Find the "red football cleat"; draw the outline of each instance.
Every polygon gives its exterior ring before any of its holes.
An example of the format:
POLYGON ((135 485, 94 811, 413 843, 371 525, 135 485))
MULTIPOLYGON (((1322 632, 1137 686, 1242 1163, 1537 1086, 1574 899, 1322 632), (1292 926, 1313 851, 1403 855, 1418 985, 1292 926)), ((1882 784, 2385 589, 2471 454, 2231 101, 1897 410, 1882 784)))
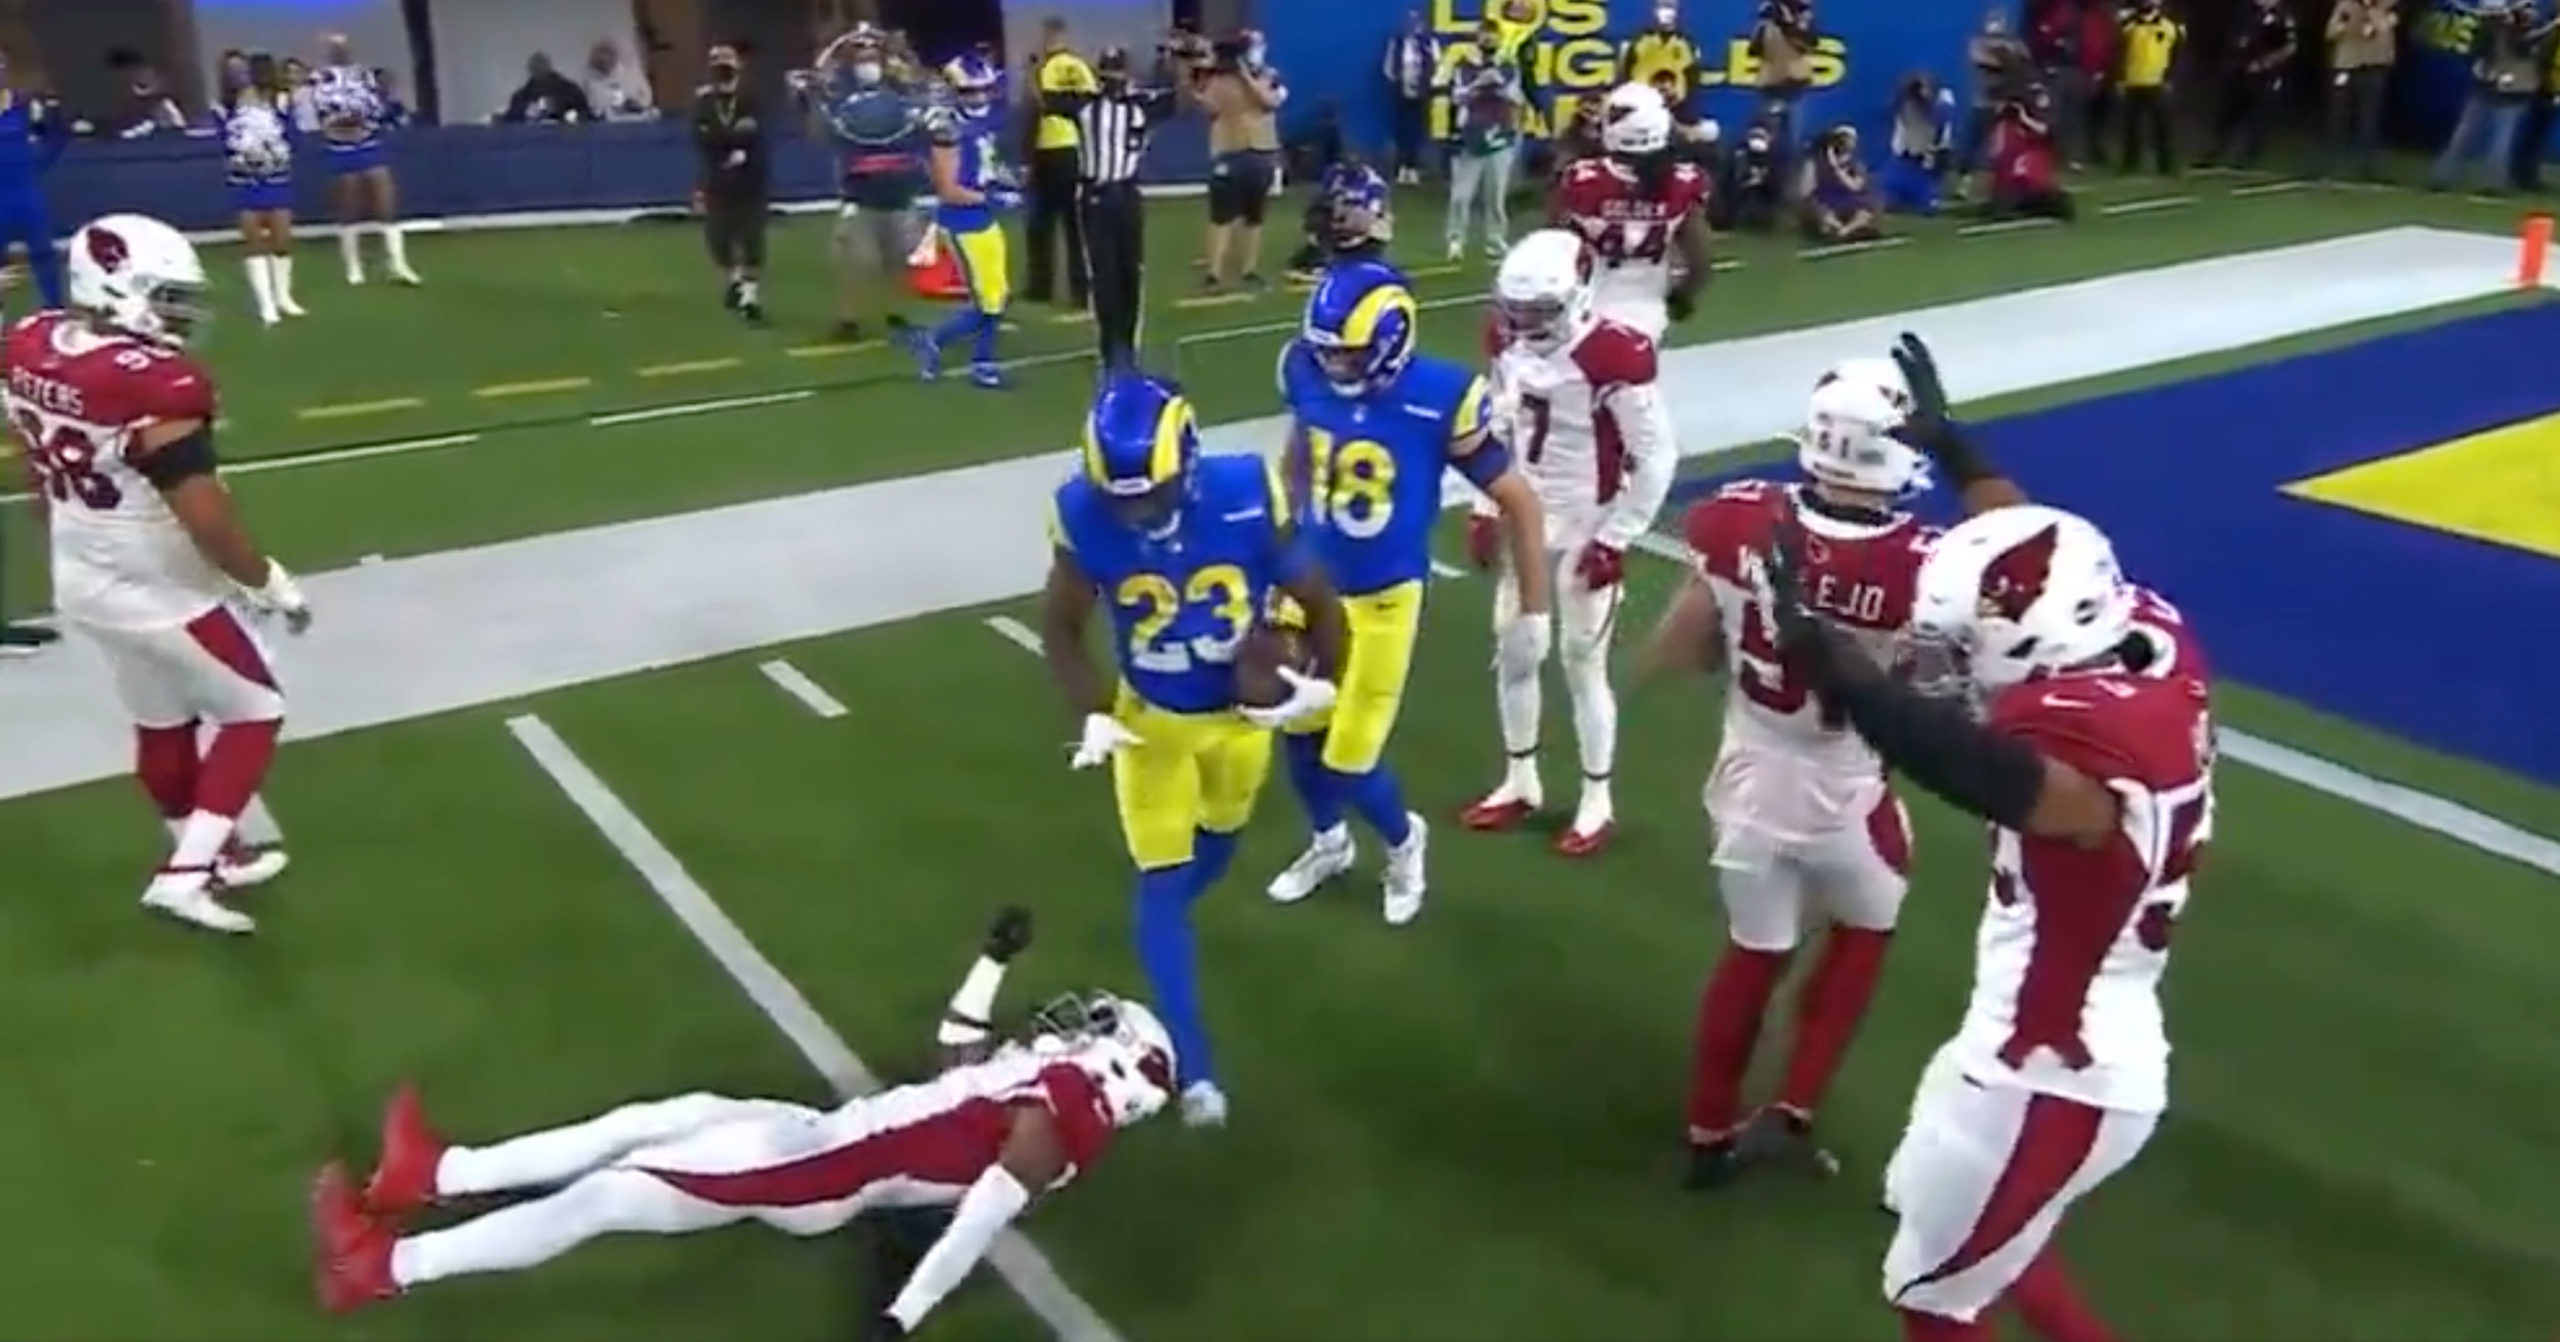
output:
POLYGON ((437 1172, 446 1144, 429 1124, 414 1086, 403 1085, 387 1104, 383 1123, 380 1160, 364 1191, 364 1208, 376 1216, 396 1216, 416 1210, 435 1201, 437 1172))
POLYGON ((1606 848, 1614 832, 1614 822, 1609 822, 1589 832, 1568 828, 1557 837, 1554 845, 1556 853, 1571 858, 1579 858, 1597 855, 1606 848))
POLYGON ((1469 829, 1488 832, 1509 830, 1518 826, 1534 815, 1537 808, 1526 800, 1489 797, 1470 805, 1461 812, 1460 822, 1469 829))
POLYGON ((390 1228, 368 1219, 344 1165, 334 1161, 320 1171, 313 1185, 310 1213, 316 1252, 316 1291, 321 1307, 332 1313, 347 1313, 373 1302, 400 1294, 391 1269, 397 1237, 390 1228))

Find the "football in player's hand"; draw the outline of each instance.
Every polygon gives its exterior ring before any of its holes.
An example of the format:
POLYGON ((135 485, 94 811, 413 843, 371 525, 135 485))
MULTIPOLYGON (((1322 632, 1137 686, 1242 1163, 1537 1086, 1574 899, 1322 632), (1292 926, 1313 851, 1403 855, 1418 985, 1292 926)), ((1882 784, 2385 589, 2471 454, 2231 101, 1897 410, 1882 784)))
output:
POLYGON ((1294 630, 1259 624, 1239 645, 1235 662, 1235 685, 1238 704, 1251 708, 1272 708, 1290 700, 1291 687, 1280 674, 1281 668, 1304 671, 1308 663, 1302 640, 1294 630))

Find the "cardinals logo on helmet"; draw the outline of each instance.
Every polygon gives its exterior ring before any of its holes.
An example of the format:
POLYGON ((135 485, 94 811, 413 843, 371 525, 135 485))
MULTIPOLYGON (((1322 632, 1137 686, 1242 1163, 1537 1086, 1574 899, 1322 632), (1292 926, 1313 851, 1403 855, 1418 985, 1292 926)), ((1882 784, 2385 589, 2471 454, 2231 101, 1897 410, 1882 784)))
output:
POLYGON ((103 270, 112 273, 122 270, 129 262, 131 254, 129 245, 120 234, 112 230, 93 226, 85 232, 85 244, 91 260, 103 270))
POLYGON ((2028 609, 2045 593, 2059 538, 2059 526, 2049 524, 1996 557, 1983 571, 1980 593, 1984 612, 2015 622, 2023 620, 2028 609))

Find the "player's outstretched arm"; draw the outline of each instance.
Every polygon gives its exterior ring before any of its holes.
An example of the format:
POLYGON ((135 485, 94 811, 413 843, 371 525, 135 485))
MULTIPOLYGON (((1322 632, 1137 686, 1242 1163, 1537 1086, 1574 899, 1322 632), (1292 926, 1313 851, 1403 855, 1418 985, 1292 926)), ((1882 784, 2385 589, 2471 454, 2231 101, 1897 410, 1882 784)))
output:
POLYGON ((999 909, 993 917, 979 955, 950 999, 935 1035, 945 1071, 985 1059, 993 1046, 995 1038, 992 1021, 995 1005, 1012 960, 1031 944, 1033 929, 1032 913, 1023 906, 1009 905, 999 909))
POLYGON ((1029 1206, 1037 1190, 1047 1190, 1067 1174, 1070 1164, 1067 1142, 1056 1114, 1042 1105, 1016 1107, 1000 1158, 961 1196, 948 1226, 921 1259, 886 1312, 877 1336, 897 1339, 912 1334, 923 1318, 968 1276, 1007 1227, 1029 1206))
POLYGON ((1069 550, 1053 546, 1052 562, 1045 587, 1041 623, 1044 659, 1069 708, 1079 720, 1109 711, 1109 703, 1091 658, 1086 633, 1097 599, 1094 583, 1069 550))
POLYGON ((1720 614, 1713 590, 1701 573, 1690 572, 1638 652, 1633 672, 1637 684, 1653 680, 1668 672, 1682 671, 1712 674, 1722 670, 1724 654, 1720 614))

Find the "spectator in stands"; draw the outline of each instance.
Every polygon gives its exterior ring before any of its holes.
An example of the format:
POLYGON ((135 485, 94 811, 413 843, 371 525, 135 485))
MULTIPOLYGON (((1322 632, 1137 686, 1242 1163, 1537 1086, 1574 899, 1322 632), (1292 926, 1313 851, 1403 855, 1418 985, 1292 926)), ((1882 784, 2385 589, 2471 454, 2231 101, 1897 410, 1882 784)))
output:
POLYGON ((2381 126, 2396 49, 2398 14, 2396 0, 2335 0, 2324 29, 2328 47, 2329 86, 2327 91, 2324 142, 2316 162, 2315 176, 2328 176, 2342 160, 2352 158, 2358 175, 2369 182, 2380 178, 2381 126))
POLYGON ((1751 50, 1760 63, 1758 91, 1761 99, 1759 118, 1770 130, 1775 148, 1782 159, 1792 151, 1802 115, 1802 103, 1811 84, 1812 56, 1818 43, 1811 0, 1761 0, 1750 40, 1751 50))
POLYGON ((101 134, 130 141, 168 132, 183 132, 187 127, 187 116, 167 90, 157 70, 132 50, 119 50, 110 54, 108 65, 123 75, 126 86, 119 100, 97 123, 101 134))
POLYGON ((1839 245, 1871 241, 1882 237, 1881 204, 1862 158, 1855 129, 1843 123, 1824 133, 1812 146, 1799 173, 1797 193, 1802 224, 1807 238, 1819 244, 1839 245))
POLYGON ((2211 167, 2226 164, 2253 168, 2263 156, 2268 124, 2277 112, 2291 62, 2298 48, 2298 29, 2282 0, 2256 0, 2255 8, 2248 13, 2234 34, 2216 119, 2214 139, 2200 166, 2211 167))
POLYGON ((1885 209, 1893 214, 1934 215, 1939 209, 1951 160, 1956 118, 1956 96, 1923 71, 1907 76, 1897 91, 1891 117, 1887 160, 1878 178, 1885 209))
POLYGON ((581 123, 595 119, 595 113, 582 86, 558 72, 547 53, 536 52, 527 60, 527 79, 511 96, 496 120, 506 124, 581 123))
POLYGON ((2159 175, 2176 175, 2169 103, 2186 28, 2166 14, 2162 0, 2139 0, 2138 6, 2121 27, 2119 97, 2115 112, 2121 128, 2121 167, 2128 172, 2137 171, 2146 137, 2150 144, 2159 175))
POLYGON ((2054 134, 2051 95, 2039 85, 2004 105, 1994 125, 1989 152, 1989 214, 1996 219, 2037 217, 2068 221, 2075 216, 2074 202, 2061 184, 2060 155, 2054 134))
POLYGON ((1432 97, 1443 50, 1439 38, 1431 32, 1426 14, 1419 8, 1409 12, 1404 26, 1389 41, 1381 68, 1393 103, 1394 173, 1397 184, 1410 185, 1420 181, 1432 97))
POLYGON ((1775 228, 1785 206, 1782 169, 1776 130, 1767 120, 1755 120, 1743 133, 1726 158, 1709 206, 1710 222, 1717 231, 1767 232, 1775 228))
POLYGON ((1446 230, 1447 258, 1454 262, 1464 257, 1472 226, 1481 211, 1485 255, 1498 260, 1508 248, 1508 196, 1517 165, 1527 94, 1517 61, 1505 56, 1498 33, 1489 27, 1478 32, 1478 41, 1461 49, 1452 67, 1450 95, 1455 134, 1452 156, 1446 230))
POLYGON ((623 66, 618 46, 611 39, 599 39, 589 50, 582 88, 589 108, 603 119, 625 121, 649 119, 657 116, 652 92, 645 78, 633 77, 623 66))
POLYGON ((2429 190, 2450 189, 2467 168, 2484 163, 2495 176, 2487 185, 2494 190, 2507 185, 2516 140, 2526 108, 2540 86, 2542 62, 2538 58, 2535 16, 2529 3, 2516 2, 2480 11, 2471 50, 2472 68, 2471 88, 2457 126, 2429 173, 2429 190))

